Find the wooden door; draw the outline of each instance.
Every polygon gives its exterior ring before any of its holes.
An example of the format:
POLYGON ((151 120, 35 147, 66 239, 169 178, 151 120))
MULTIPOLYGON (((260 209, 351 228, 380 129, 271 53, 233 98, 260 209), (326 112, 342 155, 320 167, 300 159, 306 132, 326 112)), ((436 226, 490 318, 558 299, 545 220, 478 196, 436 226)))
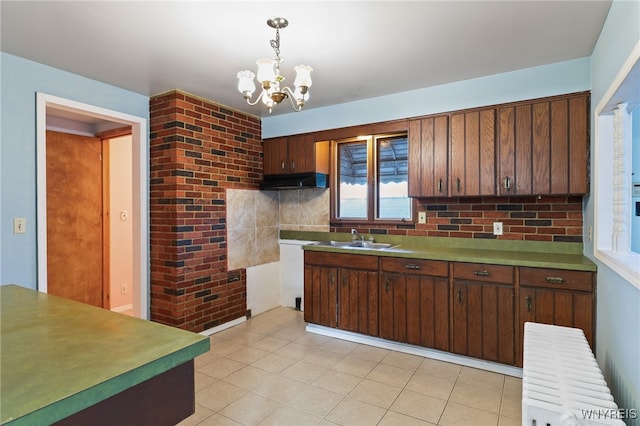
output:
POLYGON ((407 342, 413 344, 441 350, 449 351, 449 285, 447 279, 428 276, 407 275, 407 342))
POLYGON ((456 353, 482 359, 508 364, 515 365, 515 318, 514 291, 513 287, 504 285, 454 280, 453 291, 453 298, 452 351, 456 353))
POLYGON ((593 293, 574 291, 568 291, 527 287, 520 287, 520 321, 519 328, 522 335, 525 322, 534 322, 579 328, 583 330, 588 341, 594 350, 594 298, 593 293))
POLYGON ((374 336, 378 336, 378 271, 352 269, 348 268, 341 268, 339 273, 340 277, 338 296, 339 316, 338 327, 342 329, 355 332, 374 336))
POLYGON ((315 163, 314 159, 313 144, 313 138, 308 135, 300 135, 296 136, 288 137, 287 147, 288 169, 288 173, 302 173, 313 172, 315 163))
POLYGON ((448 116, 441 116, 409 121, 409 176, 408 180, 409 188, 409 196, 414 197, 448 196, 448 116))
POLYGON ((451 162, 450 185, 450 195, 458 196, 495 195, 495 109, 489 109, 451 115, 451 141, 450 156, 451 162))
POLYGON ((273 175, 284 174, 288 172, 287 149, 287 137, 282 137, 280 138, 275 138, 264 141, 264 149, 263 166, 265 175, 273 175))
POLYGON ((498 191, 499 195, 558 194, 556 195, 588 193, 588 94, 580 94, 576 96, 555 98, 500 108, 498 114, 498 191))
POLYGON ((106 305, 103 281, 103 195, 102 144, 99 138, 81 136, 47 131, 46 142, 47 210, 47 293, 101 307, 106 305))
POLYGON ((337 325, 337 289, 336 285, 337 277, 337 268, 310 264, 305 264, 304 271, 304 320, 308 322, 335 328, 337 325))

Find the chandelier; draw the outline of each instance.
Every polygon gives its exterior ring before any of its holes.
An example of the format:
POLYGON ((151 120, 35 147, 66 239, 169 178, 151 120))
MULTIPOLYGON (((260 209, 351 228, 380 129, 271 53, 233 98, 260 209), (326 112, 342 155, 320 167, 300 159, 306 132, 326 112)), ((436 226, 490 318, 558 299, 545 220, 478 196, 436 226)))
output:
POLYGON ((285 98, 289 98, 295 111, 300 111, 309 97, 308 89, 312 85, 311 74, 312 68, 307 65, 299 65, 294 68, 296 75, 294 82, 294 90, 281 84, 285 79, 280 73, 280 63, 284 60, 280 55, 280 35, 279 30, 288 26, 288 21, 281 17, 275 17, 267 20, 267 24, 276 30, 276 40, 270 40, 270 44, 276 54, 274 58, 262 58, 257 60, 257 80, 262 86, 262 92, 254 101, 250 100, 256 88, 254 81, 256 74, 248 70, 237 72, 238 82, 238 89, 242 94, 249 105, 256 105, 261 99, 271 115, 274 106, 282 102, 285 98))

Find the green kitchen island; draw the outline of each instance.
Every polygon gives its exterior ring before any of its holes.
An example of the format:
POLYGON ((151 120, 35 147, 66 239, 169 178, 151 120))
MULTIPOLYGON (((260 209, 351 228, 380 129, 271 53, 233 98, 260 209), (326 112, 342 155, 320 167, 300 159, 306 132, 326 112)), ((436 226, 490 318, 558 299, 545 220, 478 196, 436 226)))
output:
POLYGON ((42 293, 14 285, 0 286, 1 315, 0 332, 0 424, 5 425, 117 425, 174 425, 194 412, 194 357, 209 351, 209 339, 204 336, 42 293))

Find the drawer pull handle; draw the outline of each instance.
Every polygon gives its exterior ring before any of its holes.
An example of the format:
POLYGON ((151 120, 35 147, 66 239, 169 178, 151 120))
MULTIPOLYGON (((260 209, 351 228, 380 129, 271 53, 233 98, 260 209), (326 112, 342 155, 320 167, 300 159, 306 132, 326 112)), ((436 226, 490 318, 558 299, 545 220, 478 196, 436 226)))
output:
POLYGON ((421 269, 421 266, 417 264, 406 264, 405 267, 407 269, 417 270, 421 269))
POLYGON ((456 295, 458 303, 461 304, 462 302, 462 292, 459 288, 457 291, 457 297, 456 295))
POLYGON ((566 282, 565 281, 563 278, 559 277, 548 276, 547 278, 546 276, 546 281, 550 283, 554 283, 559 284, 566 282))
POLYGON ((532 300, 530 296, 527 296, 525 299, 525 305, 527 312, 531 312, 532 306, 532 300))
POLYGON ((486 277, 490 275, 488 271, 484 270, 480 271, 475 271, 472 273, 476 276, 482 276, 486 277))

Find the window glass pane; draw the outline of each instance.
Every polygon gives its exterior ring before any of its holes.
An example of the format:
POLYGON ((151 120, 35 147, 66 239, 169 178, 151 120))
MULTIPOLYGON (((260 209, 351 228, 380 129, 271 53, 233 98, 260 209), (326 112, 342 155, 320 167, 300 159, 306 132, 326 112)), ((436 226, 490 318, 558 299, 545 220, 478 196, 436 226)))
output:
POLYGON ((338 217, 345 218, 367 218, 368 197, 367 170, 367 141, 357 141, 359 142, 340 143, 338 146, 338 159, 340 167, 339 186, 339 206, 338 217))
POLYGON ((411 200, 408 196, 408 141, 406 135, 380 138, 376 140, 378 163, 378 168, 377 172, 378 180, 378 213, 377 218, 382 219, 411 219, 411 200))

